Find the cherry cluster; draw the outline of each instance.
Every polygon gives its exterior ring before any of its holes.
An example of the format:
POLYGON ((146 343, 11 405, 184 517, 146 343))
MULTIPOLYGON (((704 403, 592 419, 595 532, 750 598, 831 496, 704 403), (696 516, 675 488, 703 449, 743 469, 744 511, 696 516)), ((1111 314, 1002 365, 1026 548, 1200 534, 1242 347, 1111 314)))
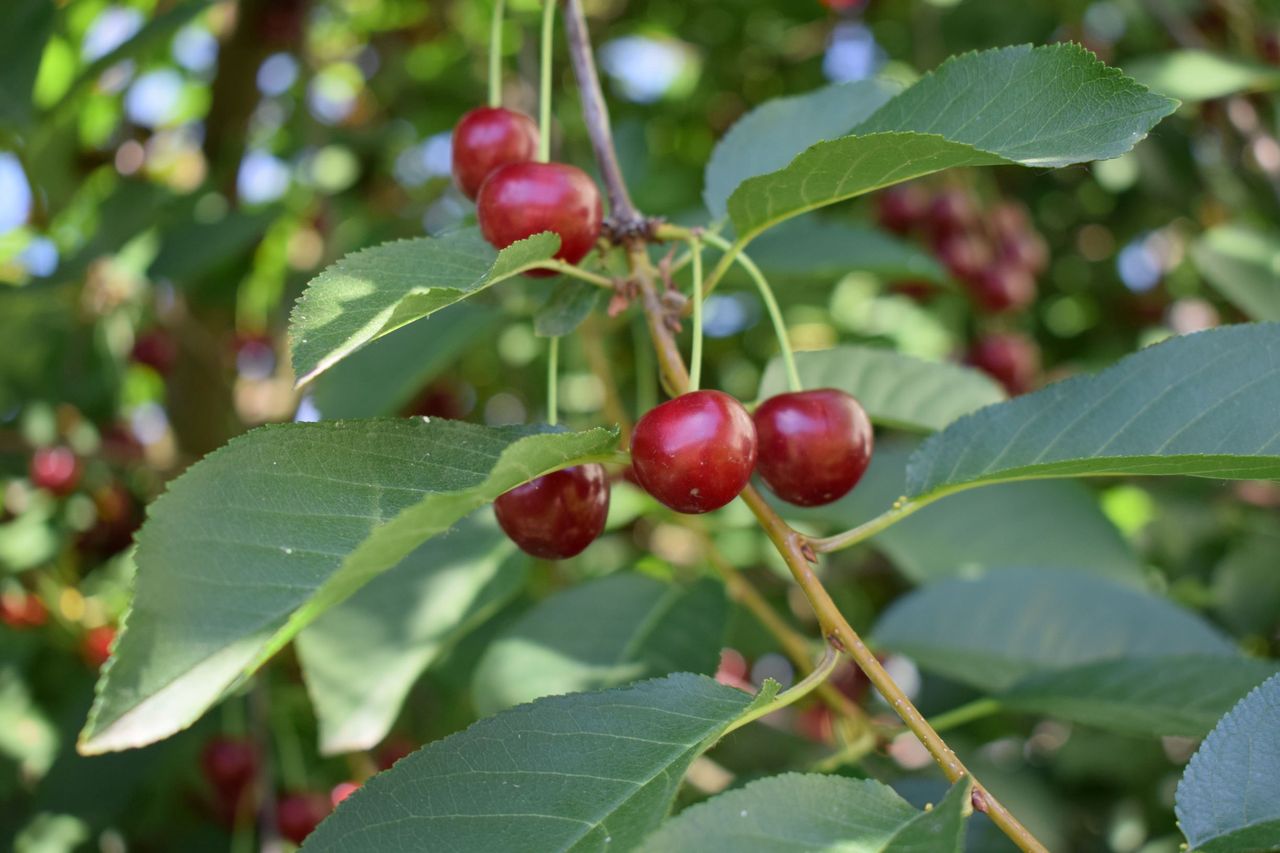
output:
MULTIPOLYGON (((932 192, 921 184, 911 183, 890 187, 877 195, 877 213, 880 226, 900 235, 920 237, 946 269, 964 288, 976 310, 983 315, 1015 315, 1031 306, 1037 296, 1037 277, 1045 272, 1049 257, 1046 241, 1036 230, 1024 205, 1006 199, 985 209, 976 194, 965 188, 947 187, 932 192)), ((1017 332, 1001 330, 980 332, 965 355, 965 361, 989 374, 1015 395, 1032 389, 1040 368, 1039 350, 1033 340, 1017 332)), ((929 294, 929 283, 908 281, 896 283, 899 290, 912 294, 929 294)))
MULTIPOLYGON (((873 447, 873 430, 865 411, 853 396, 833 388, 776 394, 759 405, 753 416, 736 398, 716 390, 703 390, 686 393, 649 410, 636 424, 631 443, 633 481, 661 503, 680 513, 701 514, 725 506, 741 493, 755 471, 779 498, 799 506, 818 506, 840 499, 856 485, 868 467, 873 447)), ((564 559, 582 552, 603 530, 610 502, 607 476, 602 465, 592 463, 559 470, 513 489, 498 498, 494 509, 503 531, 526 552, 545 559, 564 559)))
MULTIPOLYGON (((570 164, 534 161, 538 146, 538 128, 532 119, 523 113, 498 107, 479 107, 465 114, 454 129, 452 140, 452 168, 457 185, 467 197, 476 201, 478 222, 484 238, 498 250, 536 234, 552 230, 562 238, 556 258, 570 264, 577 263, 593 248, 600 234, 603 218, 601 195, 593 180, 582 170, 570 164)), ((533 270, 528 275, 538 277, 555 275, 553 270, 533 270)))

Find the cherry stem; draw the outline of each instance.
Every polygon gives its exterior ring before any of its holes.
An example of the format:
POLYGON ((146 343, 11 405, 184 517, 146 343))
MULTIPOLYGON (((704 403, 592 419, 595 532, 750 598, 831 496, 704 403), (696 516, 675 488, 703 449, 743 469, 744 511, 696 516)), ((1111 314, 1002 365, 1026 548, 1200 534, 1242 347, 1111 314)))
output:
POLYGON ((547 404, 548 410, 548 425, 555 426, 558 422, 558 368, 559 336, 554 336, 549 339, 548 350, 547 404))
POLYGON ((607 289, 611 292, 615 291, 615 282, 606 277, 556 259, 548 259, 538 261, 529 265, 527 269, 539 269, 552 270, 564 275, 570 276, 599 287, 607 289))
POLYGON ((503 33, 502 34, 505 6, 505 0, 495 0, 491 22, 488 79, 488 102, 490 107, 500 107, 502 102, 502 73, 501 68, 503 33))
POLYGON ((839 653, 828 644, 823 658, 813 670, 799 682, 788 689, 781 692, 772 700, 748 711, 732 723, 724 732, 722 737, 754 721, 796 702, 824 683, 834 670, 839 660, 839 653))
POLYGON ((929 721, 935 731, 941 731, 948 730, 991 715, 998 712, 1001 707, 998 701, 989 697, 983 697, 932 717, 929 721))
POLYGON ((689 386, 691 391, 697 391, 700 387, 700 383, 703 355, 702 257, 701 256, 702 247, 700 235, 696 231, 691 234, 689 241, 692 258, 693 299, 693 323, 689 386))
POLYGON ((556 4, 556 0, 544 0, 541 35, 540 56, 539 128, 538 161, 544 163, 550 161, 551 108, 552 78, 554 40, 554 31, 553 27, 556 4))

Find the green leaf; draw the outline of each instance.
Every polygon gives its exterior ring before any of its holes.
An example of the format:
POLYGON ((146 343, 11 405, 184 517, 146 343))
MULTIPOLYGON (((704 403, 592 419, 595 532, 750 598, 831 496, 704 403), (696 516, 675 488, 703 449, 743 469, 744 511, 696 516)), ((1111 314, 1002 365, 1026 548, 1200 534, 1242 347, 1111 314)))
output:
MULTIPOLYGON (((956 576, 975 577, 993 569, 1010 567, 1054 569, 1099 575, 1133 587, 1145 586, 1145 571, 1129 544, 1101 510, 1095 492, 1075 480, 1006 483, 959 494, 920 510, 876 535, 869 543, 889 558, 907 577, 918 583, 930 583, 956 576)), ((819 523, 833 530, 851 529, 883 512, 903 493, 907 458, 916 443, 884 438, 878 442, 870 467, 856 489, 838 502, 811 510, 782 509, 786 516, 819 523)))
POLYGON ((644 853, 673 853, 741 850, 753 853, 788 853, 792 851, 839 851, 843 853, 909 853, 938 853, 957 849, 963 827, 969 785, 958 785, 937 808, 921 813, 887 786, 875 780, 811 774, 790 773, 754 781, 688 808, 662 825, 640 848, 644 853))
POLYGON ((1280 235, 1241 225, 1227 224, 1210 229, 1192 243, 1190 253, 1195 265, 1208 282, 1232 303, 1252 319, 1263 321, 1280 321, 1280 235))
MULTIPOLYGON (((948 275, 933 256, 917 244, 903 240, 873 227, 845 222, 809 219, 784 223, 764 233, 752 243, 751 258, 772 282, 787 282, 793 286, 815 283, 827 284, 853 272, 867 272, 889 281, 902 280, 928 281, 943 284, 949 282, 948 275)), ((744 273, 734 272, 744 278, 744 273)))
POLYGON ((743 181, 728 200, 729 216, 743 242, 785 219, 898 182, 955 167, 993 165, 1055 167, 1119 156, 1133 147, 1160 120, 1176 108, 1176 102, 1150 92, 1073 43, 1041 47, 1017 46, 955 56, 880 108, 851 135, 812 145, 782 169, 743 181))
POLYGON ((1177 789, 1175 812, 1192 851, 1207 853, 1239 853, 1274 850, 1280 835, 1280 735, 1280 675, 1270 678, 1238 703, 1215 727, 1192 758, 1177 789))
POLYGON ((964 418, 928 439, 909 463, 907 494, 912 497, 941 494, 977 484, 1020 479, 1087 475, 1172 474, 1245 479, 1280 477, 1280 438, 1274 413, 1280 409, 1280 324, 1244 324, 1177 337, 1134 354, 1099 374, 1068 379, 1031 394, 989 407, 964 418))
POLYGON ((171 279, 181 287, 189 288, 205 274, 224 265, 259 242, 275 220, 281 217, 282 210, 274 207, 255 211, 232 211, 215 222, 203 222, 187 218, 162 231, 158 253, 148 269, 148 277, 155 279, 171 279))
POLYGON ((742 117, 717 144, 705 169, 703 199, 714 220, 726 215, 726 202, 735 188, 747 178, 776 170, 784 166, 803 150, 814 143, 844 135, 888 101, 897 91, 897 85, 889 81, 867 80, 828 86, 805 94, 767 101, 742 117))
POLYGON ((559 337, 572 333, 596 307, 604 290, 600 287, 564 276, 556 285, 547 301, 534 317, 535 334, 542 337, 559 337))
POLYGON ((310 380, 362 346, 401 327, 469 297, 494 284, 528 270, 553 257, 559 246, 559 237, 550 232, 535 235, 495 253, 474 228, 441 237, 397 241, 348 255, 313 279, 294 308, 289 321, 294 370, 300 385, 310 380))
POLYGON ((321 751, 329 754, 369 749, 385 738, 412 686, 422 673, 463 636, 515 596, 526 580, 528 561, 483 511, 461 522, 445 535, 420 547, 394 567, 321 616, 298 635, 296 645, 305 680, 319 721, 321 751))
POLYGON ((1233 658, 1240 654, 1229 639, 1195 615, 1166 600, 1079 572, 1010 569, 991 572, 976 580, 950 580, 920 589, 893 603, 876 625, 874 636, 880 647, 907 655, 925 669, 981 689, 1002 690, 1033 673, 1055 671, 1094 662, 1199 655, 1233 658))
POLYGON ((324 419, 337 419, 393 415, 402 411, 429 382, 451 367, 458 356, 494 331, 501 320, 500 312, 470 303, 458 303, 424 322, 411 324, 385 336, 374 346, 358 350, 318 377, 312 386, 312 399, 324 419))
MULTIPOLYGON (((805 388, 837 388, 855 396, 874 423, 886 427, 923 432, 940 430, 959 417, 1004 399, 1005 395, 997 384, 981 372, 954 364, 926 361, 881 348, 846 345, 826 350, 796 353, 797 366, 805 388)), ((757 397, 762 400, 789 389, 781 357, 769 361, 757 397)))
POLYGON ((473 686, 473 703, 482 715, 547 695, 598 689, 681 670, 711 674, 717 666, 728 619, 728 607, 721 584, 707 579, 688 588, 636 573, 620 573, 568 589, 542 601, 491 643, 476 670, 473 686))
POLYGON ((179 731, 253 671, 311 621, 463 517, 513 487, 557 468, 610 456, 616 444, 616 431, 600 429, 577 433, 544 432, 528 427, 487 428, 456 421, 412 419, 276 425, 259 428, 235 440, 185 471, 150 508, 149 519, 137 537, 135 597, 111 661, 99 681, 97 699, 80 739, 80 751, 91 754, 147 744, 179 731))
POLYGON ((750 695, 702 676, 681 674, 603 692, 544 698, 481 721, 462 732, 429 745, 368 782, 346 799, 306 842, 306 853, 403 850, 500 851, 509 852, 631 850, 666 816, 687 767, 754 701, 750 695))
POLYGON ((1184 49, 1154 56, 1142 57, 1127 64, 1125 69, 1128 74, 1153 90, 1184 101, 1193 102, 1222 97, 1235 93, 1273 89, 1280 85, 1280 70, 1262 63, 1200 49, 1184 49))
POLYGON ((32 112, 31 96, 45 47, 52 32, 55 18, 55 6, 52 0, 6 0, 5 25, 0 31, 0 55, 5 59, 0 65, 0 126, 21 127, 30 120, 32 112))
POLYGON ((1002 708, 1039 714, 1133 735, 1203 737, 1244 694, 1280 669, 1277 663, 1255 659, 1194 656, 1111 661, 1034 675, 1019 682, 997 698, 1002 708))

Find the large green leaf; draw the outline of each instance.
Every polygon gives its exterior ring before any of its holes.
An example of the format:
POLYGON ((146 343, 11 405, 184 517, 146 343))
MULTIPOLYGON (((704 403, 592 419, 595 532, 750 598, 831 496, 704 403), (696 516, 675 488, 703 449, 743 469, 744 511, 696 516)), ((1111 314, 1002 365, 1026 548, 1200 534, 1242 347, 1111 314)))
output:
POLYGON ((80 740, 81 751, 95 753, 144 745, 183 729, 312 620, 469 513, 518 484, 564 466, 609 456, 616 444, 616 431, 600 429, 577 433, 544 432, 528 427, 489 428, 438 419, 405 419, 265 426, 238 438, 187 470, 150 509, 149 519, 137 537, 135 597, 111 661, 99 681, 98 696, 80 740))
POLYGON ((1197 268, 1213 287, 1253 320, 1280 321, 1280 234, 1240 225, 1222 225, 1207 231, 1192 243, 1191 256, 1197 268))
MULTIPOLYGON (((826 350, 796 353, 796 363, 805 388, 838 388, 856 397, 874 423, 887 427, 924 432, 940 430, 959 417, 1006 398, 1001 388, 984 373, 958 365, 926 361, 881 348, 846 345, 826 350)), ((767 365, 757 397, 762 400, 789 389, 781 358, 775 358, 767 365)))
POLYGON ((1280 676, 1275 676, 1251 692, 1217 724, 1192 758, 1176 791, 1176 815, 1192 850, 1207 853, 1247 853, 1275 850, 1280 842, 1280 676))
POLYGON ((321 616, 297 636, 297 650, 319 723, 321 750, 328 754, 372 748, 386 736, 415 680, 458 640, 517 594, 526 579, 528 561, 492 521, 489 513, 483 511, 459 523, 446 535, 422 545, 394 567, 321 616))
POLYGON ((32 110, 31 96, 46 43, 52 33, 56 10, 53 0, 6 0, 5 25, 0 31, 0 55, 5 59, 0 65, 0 126, 21 126, 30 120, 32 110))
POLYGON ((621 573, 568 589, 541 602, 492 642, 478 666, 473 685, 474 704, 480 713, 487 714, 547 695, 599 689, 676 671, 714 673, 727 626, 728 607, 721 584, 707 579, 688 588, 635 573, 621 573))
POLYGON ((692 761, 753 703, 752 696, 702 676, 679 674, 603 692, 544 698, 481 721, 462 732, 432 744, 377 775, 344 801, 306 842, 306 852, 331 851, 451 850, 461 853, 630 850, 666 816, 686 768, 692 761))
POLYGON ((880 108, 851 135, 814 144, 781 169, 743 181, 732 194, 726 207, 740 239, 747 240, 784 219, 885 186, 953 167, 1016 164, 1038 168, 1062 166, 1119 156, 1133 147, 1157 122, 1176 108, 1176 102, 1149 91, 1075 44, 1057 44, 1043 47, 1017 46, 955 56, 880 108))
POLYGON ((310 380, 350 353, 388 333, 471 296, 496 283, 533 268, 552 257, 559 248, 559 237, 550 232, 535 235, 497 252, 484 241, 477 230, 471 229, 440 237, 397 241, 348 255, 313 279, 295 306, 289 319, 294 371, 300 384, 310 380))
POLYGON ((1153 56, 1143 57, 1126 64, 1125 71, 1152 90, 1186 101, 1198 101, 1217 98, 1243 91, 1254 91, 1280 87, 1280 70, 1262 63, 1202 49, 1184 49, 1153 56))
POLYGON ((690 807, 662 825, 640 848, 647 853, 700 853, 704 851, 750 851, 754 853, 800 853, 804 851, 838 851, 842 853, 879 853, 917 851, 935 853, 959 850, 969 786, 958 785, 937 808, 925 813, 917 810, 887 786, 875 780, 791 773, 758 780, 690 807))
MULTIPOLYGON (((869 544, 889 557, 905 575, 921 584, 957 576, 974 577, 991 570, 1012 566, 1067 570, 1099 575, 1130 586, 1145 586, 1145 572, 1135 553, 1100 508, 1095 492, 1075 480, 1011 482, 962 493, 924 508, 879 533, 869 544)), ((801 519, 835 530, 849 529, 878 515, 903 494, 906 462, 916 443, 892 438, 879 441, 865 477, 847 497, 827 506, 804 511, 789 507, 781 509, 787 517, 801 519)))
POLYGON ((1033 675, 1019 682, 998 697, 1003 708, 1051 716, 1127 734, 1158 736, 1173 735, 1201 738, 1213 727, 1217 720, 1251 689, 1280 669, 1280 664, 1255 659, 1194 656, 1110 661, 1033 675))
POLYGON ((983 409, 929 438, 910 462, 906 493, 912 497, 949 492, 971 485, 1008 480, 1083 475, 1174 474, 1247 479, 1280 477, 1280 436, 1275 415, 1280 409, 1280 324, 1244 324, 1175 338, 1140 351, 1097 375, 1070 378, 1035 393, 983 409))
POLYGON ((811 218, 784 223, 763 234, 752 243, 751 258, 773 283, 783 282, 793 286, 816 283, 827 284, 853 272, 866 272, 888 280, 921 280, 943 284, 949 281, 947 274, 937 260, 923 247, 867 225, 838 221, 824 221, 811 218))
POLYGON ((471 303, 459 303, 423 322, 411 324, 381 338, 377 345, 356 351, 317 378, 311 388, 313 402, 324 419, 335 419, 384 416, 401 412, 430 381, 451 367, 458 356, 494 331, 501 319, 500 312, 471 303))
POLYGON ((746 179, 781 168, 807 147, 817 142, 845 135, 893 96, 899 87, 889 81, 868 80, 832 85, 804 94, 767 101, 741 118, 716 145, 705 171, 703 199, 714 219, 722 219, 726 213, 726 203, 734 189, 746 179))
POLYGON ((950 580, 920 589, 894 603, 875 626, 874 639, 880 647, 908 655, 925 669, 983 689, 1003 690, 1034 673, 1068 668, 1094 662, 1199 655, 1232 658, 1240 655, 1231 640, 1190 612, 1166 600, 1079 572, 1013 569, 991 572, 976 580, 950 580))

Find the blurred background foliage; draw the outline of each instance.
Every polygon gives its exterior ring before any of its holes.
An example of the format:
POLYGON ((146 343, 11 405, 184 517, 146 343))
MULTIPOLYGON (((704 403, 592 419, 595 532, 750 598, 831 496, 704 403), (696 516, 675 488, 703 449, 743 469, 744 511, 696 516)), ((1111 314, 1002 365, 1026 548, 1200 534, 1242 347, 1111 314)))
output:
MULTIPOLYGON (((0 476, 0 610, 0 840, 20 850, 226 849, 230 822, 199 770, 201 747, 214 732, 268 731, 280 788, 327 790, 474 719, 467 685, 487 642, 548 591, 632 565, 658 579, 689 575, 694 544, 636 494, 619 485, 612 533, 581 558, 539 573, 420 679, 387 743, 372 752, 320 758, 315 721, 290 654, 259 677, 270 702, 230 702, 191 732, 138 752, 82 760, 70 746, 90 700, 92 681, 129 598, 129 541, 148 501, 183 467, 251 426, 269 421, 416 413, 503 423, 540 420, 545 349, 530 321, 556 285, 532 280, 501 287, 358 354, 303 392, 294 391, 283 333, 290 305, 308 279, 341 255, 385 240, 453 230, 473 220, 473 208, 450 184, 449 131, 460 114, 484 101, 489 4, 447 0, 5 0, 0 17, 0 476)), ((975 339, 999 332, 1028 336, 1039 352, 1032 383, 1098 367, 1161 337, 1243 319, 1280 319, 1280 152, 1275 91, 1280 87, 1280 3, 1231 0, 718 0, 593 0, 587 4, 626 176, 643 211, 684 222, 702 222, 702 169, 717 139, 747 110, 769 99, 877 75, 907 83, 956 52, 1027 42, 1078 41, 1184 104, 1131 154, 1087 167, 950 174, 928 186, 973 197, 985 209, 1022 204, 1049 252, 1031 309, 995 319, 972 312, 925 241, 871 233, 880 251, 806 270, 784 242, 773 251, 780 296, 798 349, 871 342, 931 359, 959 358, 975 339)), ((1055 850, 1176 851, 1171 792, 1189 743, 1137 741, 1086 729, 995 717, 959 737, 990 784, 1055 850)), ((1276 653, 1280 595, 1275 569, 1278 493, 1265 485, 1132 481, 1088 492, 1150 585, 1207 614, 1259 654, 1276 653)), ((607 358, 634 413, 657 399, 652 367, 631 317, 594 317, 563 355, 562 403, 569 422, 599 422, 606 394, 591 362, 607 358)), ((707 305, 709 383, 751 400, 775 343, 754 293, 728 286, 707 305)), ((829 761, 835 741, 828 720, 800 718, 794 730, 761 728, 749 747, 726 745, 716 759, 741 776, 829 761)), ((833 590, 860 627, 909 583, 894 567, 929 560, 889 549, 840 555, 833 590)), ((504 103, 534 113, 536 1, 512 0, 504 34, 504 103)), ((717 541, 739 566, 761 566, 761 583, 778 606, 806 620, 757 533, 729 511, 717 541)), ((559 158, 593 169, 567 62, 557 63, 555 147, 559 158)), ((733 614, 727 643, 755 665, 743 677, 789 676, 788 666, 749 618, 733 614)), ((957 705, 960 688, 927 680, 920 702, 927 712, 957 705)), ((826 217, 874 229, 876 202, 866 198, 826 217)), ((919 755, 877 757, 911 789, 919 755)), ((994 503, 984 520, 998 529, 1017 502, 994 503)))

